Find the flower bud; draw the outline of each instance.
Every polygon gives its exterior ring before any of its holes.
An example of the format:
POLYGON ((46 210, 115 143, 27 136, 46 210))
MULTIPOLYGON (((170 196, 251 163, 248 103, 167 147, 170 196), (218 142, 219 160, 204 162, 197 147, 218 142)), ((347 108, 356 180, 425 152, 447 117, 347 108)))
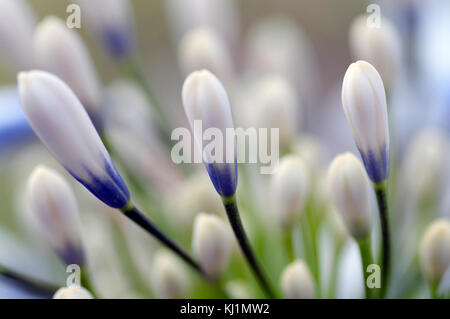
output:
POLYGON ((446 219, 440 219, 431 223, 426 230, 420 245, 420 261, 424 275, 431 284, 438 285, 443 275, 450 266, 450 222, 446 219))
POLYGON ((187 75, 197 70, 207 69, 216 74, 218 78, 225 83, 229 83, 232 79, 231 71, 232 71, 232 64, 231 57, 225 42, 216 31, 207 27, 198 27, 186 33, 182 39, 178 51, 178 58, 181 69, 187 75))
POLYGON ((23 109, 34 131, 41 140, 58 161, 68 170, 71 175, 81 183, 99 199, 109 206, 116 208, 122 208, 129 202, 130 194, 93 125, 86 111, 70 88, 59 78, 49 73, 42 71, 32 71, 30 72, 22 72, 18 75, 19 93, 23 109))
POLYGON ((200 213, 196 218, 194 222, 193 235, 193 251, 203 270, 212 278, 218 278, 224 271, 228 263, 231 251, 232 243, 228 225, 226 224, 217 216, 200 213))
POLYGON ((189 278, 183 265, 168 251, 160 251, 155 254, 154 259, 152 277, 154 292, 158 298, 171 299, 186 298, 189 288, 189 278))
POLYGON ((35 215, 41 229, 50 244, 60 257, 67 264, 83 265, 83 250, 81 240, 81 236, 79 215, 76 199, 69 185, 57 172, 43 166, 37 166, 33 171, 29 178, 27 188, 27 196, 31 212, 35 215))
POLYGON ((277 220, 280 226, 285 229, 293 226, 301 213, 307 200, 309 191, 309 180, 308 171, 304 162, 301 158, 295 155, 290 155, 283 158, 278 169, 272 179, 271 191, 272 205, 277 220))
POLYGON ((234 128, 228 96, 221 82, 210 72, 206 70, 192 72, 185 81, 183 86, 182 97, 185 112, 194 135, 196 145, 203 155, 203 161, 216 190, 222 197, 228 197, 235 194, 237 186, 237 161, 234 131, 231 137, 226 131, 234 128), (223 149, 214 148, 214 155, 203 148, 203 132, 198 130, 195 124, 201 121, 202 128, 206 131, 210 128, 221 131, 223 139, 223 149))
POLYGON ((68 287, 63 287, 57 290, 53 297, 53 299, 93 299, 92 295, 89 291, 82 287, 75 286, 72 286, 68 287))
POLYGON ((73 29, 69 29, 63 21, 55 17, 46 17, 38 26, 34 35, 34 46, 37 62, 39 67, 56 75, 68 84, 89 112, 94 112, 94 110, 99 108, 100 100, 101 96, 99 80, 89 53, 81 38, 73 29))
POLYGON ((350 28, 350 46, 353 57, 357 60, 365 60, 372 64, 379 71, 384 82, 387 88, 391 88, 399 71, 401 64, 401 40, 395 26, 384 16, 379 27, 370 26, 367 21, 367 15, 361 15, 354 19, 350 28))
POLYGON ((285 268, 282 274, 281 281, 281 285, 284 297, 290 299, 311 299, 315 298, 315 284, 309 269, 306 263, 302 260, 296 260, 285 268))
POLYGON ((34 65, 32 45, 32 39, 36 18, 33 12, 26 2, 22 0, 0 0, 0 11, 2 15, 0 22, 0 41, 1 45, 0 56, 4 59, 5 65, 15 72, 28 69, 34 65))
POLYGON ((132 7, 129 0, 98 0, 94 1, 90 0, 76 0, 75 2, 79 4, 81 8, 82 15, 86 23, 92 32, 99 40, 110 54, 116 58, 122 58, 131 55, 135 48, 135 27, 132 15, 132 7))
POLYGON ((389 169, 389 134, 387 114, 386 96, 382 79, 375 68, 370 64, 364 61, 359 61, 350 65, 344 77, 342 91, 342 102, 344 111, 352 131, 357 146, 362 158, 369 177, 375 183, 379 183, 383 181, 387 178, 389 169))
POLYGON ((363 167, 358 159, 352 153, 345 153, 336 157, 330 165, 328 175, 328 181, 330 189, 330 196, 336 208, 341 214, 350 234, 357 240, 362 239, 370 234, 371 221, 371 217, 368 179, 363 167))

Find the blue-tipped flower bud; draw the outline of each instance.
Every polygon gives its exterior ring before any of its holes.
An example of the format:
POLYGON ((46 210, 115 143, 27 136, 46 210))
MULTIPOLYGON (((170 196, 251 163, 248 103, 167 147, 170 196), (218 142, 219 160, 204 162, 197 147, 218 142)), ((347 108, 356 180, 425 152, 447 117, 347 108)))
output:
POLYGON ((357 146, 359 150, 369 177, 375 183, 379 183, 383 181, 387 178, 389 170, 389 134, 387 112, 386 97, 383 82, 377 70, 370 64, 364 61, 359 61, 350 65, 344 77, 342 91, 342 102, 344 111, 352 131, 357 146))
POLYGON ((210 177, 218 193, 225 198, 235 194, 237 186, 237 162, 234 129, 232 136, 226 133, 227 129, 232 129, 234 128, 228 96, 221 82, 210 72, 206 70, 192 72, 185 81, 183 86, 182 97, 185 112, 193 132, 196 145, 200 148, 203 155, 203 161, 210 177), (202 127, 205 131, 211 128, 219 130, 222 134, 223 140, 223 149, 217 149, 214 158, 207 151, 203 149, 203 132, 197 130, 194 122, 201 121, 202 127), (217 154, 221 152, 221 156, 217 154))
POLYGON ((129 191, 118 172, 84 108, 70 88, 59 78, 49 73, 42 71, 33 71, 29 72, 21 72, 18 77, 19 91, 23 109, 33 129, 37 135, 55 157, 69 172, 75 178, 104 203, 115 208, 122 208, 128 204, 130 197, 129 191))

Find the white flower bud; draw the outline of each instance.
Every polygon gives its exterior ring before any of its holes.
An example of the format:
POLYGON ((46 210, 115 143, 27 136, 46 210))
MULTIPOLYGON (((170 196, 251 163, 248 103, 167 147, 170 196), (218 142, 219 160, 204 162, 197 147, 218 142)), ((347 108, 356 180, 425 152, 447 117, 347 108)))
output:
POLYGON ((216 190, 221 196, 228 197, 235 194, 237 186, 237 172, 235 136, 227 136, 226 130, 234 128, 228 96, 221 82, 210 72, 206 70, 192 72, 185 81, 183 86, 182 97, 184 109, 194 135, 196 145, 203 155, 203 161, 216 190), (223 149, 215 150, 215 158, 203 148, 203 132, 196 129, 195 122, 200 120, 204 131, 210 128, 217 129, 221 132, 223 139, 223 149))
POLYGON ((86 111, 70 88, 56 76, 43 71, 20 72, 18 76, 19 88, 19 93, 23 109, 33 130, 58 161, 68 170, 70 174, 80 182, 98 198, 108 205, 115 208, 121 208, 127 205, 130 197, 129 192, 118 172, 91 121, 86 111))
POLYGON ((385 89, 381 78, 376 69, 370 64, 364 61, 359 61, 349 66, 344 77, 342 91, 342 100, 343 108, 351 129, 357 146, 361 154, 367 172, 370 178, 375 184, 383 181, 387 178, 389 169, 389 135, 385 89))
POLYGON ((364 238, 370 234, 371 220, 371 216, 369 190, 370 190, 368 179, 363 167, 359 160, 352 153, 345 153, 336 157, 331 164, 328 173, 328 179, 330 190, 330 196, 335 206, 341 214, 350 234, 356 239, 360 239, 364 238))
POLYGON ((57 172, 43 166, 37 166, 29 177, 27 188, 27 194, 28 204, 31 211, 36 217, 42 232, 56 252, 66 264, 74 264, 83 265, 83 250, 81 240, 80 222, 77 202, 72 190, 66 181, 57 172))
POLYGON ((422 239, 420 246, 420 261, 424 275, 430 283, 437 285, 446 271, 450 266, 450 222, 446 219, 441 219, 435 221, 428 226, 422 239))
POLYGON ((257 82, 253 90, 254 100, 253 99, 254 106, 250 111, 249 117, 253 119, 253 125, 258 128, 279 128, 279 133, 280 149, 282 150, 290 147, 298 130, 299 118, 301 114, 300 109, 300 105, 295 90, 290 82, 285 78, 276 74, 271 74, 265 76, 257 82))
POLYGON ((72 286, 68 287, 63 287, 57 290, 53 297, 53 299, 93 299, 92 295, 89 291, 82 287, 75 286, 72 286))
POLYGON ((278 169, 272 178, 271 193, 273 211, 279 224, 283 228, 290 228, 295 223, 303 209, 308 197, 309 191, 309 179, 307 167, 302 159, 295 155, 290 155, 283 158, 278 169))
POLYGON ((225 290, 228 296, 233 299, 251 299, 252 297, 251 291, 250 291, 248 286, 244 281, 238 280, 233 280, 228 282, 227 282, 225 286, 225 290))
POLYGON ((0 55, 3 59, 6 66, 10 68, 12 72, 17 72, 21 70, 25 70, 30 68, 34 65, 32 45, 32 40, 36 17, 26 2, 22 0, 0 0, 0 10, 2 17, 0 20, 0 40, 1 46, 0 55))
POLYGON ((89 53, 81 38, 73 29, 69 29, 63 21, 55 17, 46 17, 38 26, 34 35, 34 46, 36 57, 36 62, 39 67, 56 75, 68 84, 89 112, 97 109, 98 111, 101 96, 99 80, 89 53))
POLYGON ((158 251, 154 257, 152 277, 154 292, 158 298, 173 299, 182 298, 186 298, 188 293, 190 284, 189 280, 189 276, 186 270, 177 258, 167 251, 158 251))
POLYGON ((232 80, 232 60, 226 44, 217 32, 207 27, 199 27, 187 32, 181 40, 178 50, 178 58, 180 66, 185 75, 187 75, 197 70, 205 69, 209 70, 213 73, 223 82, 227 84, 232 80))
POLYGON ((282 274, 281 281, 281 285, 284 297, 290 299, 311 299, 315 298, 315 284, 310 271, 306 263, 302 260, 296 260, 296 261, 288 265, 284 270, 282 274))
POLYGON ((217 216, 200 213, 196 218, 194 222, 192 245, 194 253, 202 268, 211 278, 217 278, 221 276, 228 263, 231 251, 232 243, 232 238, 230 232, 229 226, 226 224, 217 216))
POLYGON ((391 88, 395 81, 401 65, 401 40, 395 26, 385 17, 382 18, 380 27, 375 27, 368 24, 366 14, 356 17, 350 28, 350 46, 354 59, 367 61, 372 64, 379 71, 384 82, 387 88, 391 88))

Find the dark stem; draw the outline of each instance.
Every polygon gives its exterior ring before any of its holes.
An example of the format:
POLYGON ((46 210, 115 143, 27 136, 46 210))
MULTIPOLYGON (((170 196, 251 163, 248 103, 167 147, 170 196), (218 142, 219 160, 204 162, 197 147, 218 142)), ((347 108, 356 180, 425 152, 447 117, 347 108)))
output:
POLYGON ((0 271, 0 276, 7 278, 12 281, 16 285, 32 293, 35 293, 39 295, 48 298, 52 298, 53 294, 60 288, 51 284, 32 279, 24 275, 17 273, 13 271, 2 268, 0 271))
POLYGON ((133 205, 129 205, 121 210, 125 215, 161 242, 165 246, 168 248, 182 259, 194 269, 202 275, 208 279, 207 275, 203 271, 199 265, 180 247, 173 241, 155 225, 146 217, 133 205))
POLYGON ((386 182, 382 182, 374 185, 378 206, 381 226, 382 236, 382 261, 381 298, 384 298, 386 295, 387 288, 390 272, 390 235, 388 217, 388 208, 386 194, 386 182))
POLYGON ((223 203, 226 210, 229 221, 242 251, 257 279, 269 298, 273 299, 275 296, 261 268, 258 263, 251 247, 240 218, 239 212, 236 201, 235 195, 228 197, 222 197, 223 203))

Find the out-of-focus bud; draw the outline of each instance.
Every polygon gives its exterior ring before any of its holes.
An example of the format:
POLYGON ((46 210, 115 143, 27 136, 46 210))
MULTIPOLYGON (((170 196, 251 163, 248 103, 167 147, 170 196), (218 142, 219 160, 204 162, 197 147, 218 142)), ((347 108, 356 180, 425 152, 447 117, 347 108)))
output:
POLYGON ((53 299, 93 299, 92 295, 89 291, 82 287, 74 286, 70 286, 72 287, 63 287, 57 290, 53 297, 53 299))
POLYGON ((295 223, 303 209, 308 197, 309 189, 309 179, 307 167, 302 159, 295 155, 290 155, 283 158, 278 169, 273 177, 271 190, 272 206, 277 220, 280 226, 284 229, 292 227, 295 223))
POLYGON ((186 298, 188 293, 190 284, 189 280, 189 276, 182 264, 180 264, 179 260, 168 251, 160 251, 155 254, 154 259, 152 277, 154 292, 158 298, 173 299, 186 298))
POLYGON ((66 181, 56 172, 44 166, 37 166, 29 177, 27 188, 27 195, 29 208, 37 218, 41 230, 54 250, 66 264, 74 264, 83 265, 84 260, 81 239, 80 223, 77 202, 72 190, 66 181))
POLYGON ((315 298, 315 284, 309 269, 306 263, 302 260, 296 260, 285 268, 282 274, 281 281, 281 285, 284 297, 290 299, 311 299, 315 298))
POLYGON ((203 154, 202 158, 212 182, 217 192, 223 197, 229 197, 235 194, 237 186, 238 177, 237 172, 237 159, 235 139, 234 133, 231 137, 226 134, 227 129, 234 129, 228 96, 221 82, 210 72, 206 70, 192 72, 185 81, 183 87, 182 94, 183 106, 192 130, 197 148, 200 150, 199 154, 203 154), (204 131, 211 128, 220 130, 223 137, 223 149, 219 150, 215 149, 215 156, 203 148, 203 132, 196 127, 199 120, 204 131))
POLYGON ((385 91, 382 79, 375 68, 367 62, 363 61, 358 61, 349 66, 344 77, 342 91, 342 102, 344 111, 352 131, 357 146, 362 158, 369 177, 375 183, 379 183, 385 180, 389 173, 389 134, 386 99, 385 91))
POLYGON ((1 46, 0 55, 2 58, 5 65, 10 68, 13 73, 31 68, 34 64, 32 45, 33 32, 36 20, 33 12, 26 2, 22 0, 0 0, 0 11, 2 16, 0 20, 0 40, 1 46))
POLYGON ((183 36, 178 49, 178 58, 180 67, 185 75, 187 75, 197 70, 205 69, 209 70, 217 76, 220 80, 226 84, 230 84, 232 80, 232 75, 233 69, 232 60, 226 44, 217 32, 207 27, 200 27, 189 31, 183 36))
POLYGON ((76 3, 80 5, 83 19, 86 23, 92 32, 99 40, 110 54, 116 58, 122 58, 134 54, 136 37, 135 34, 135 27, 131 3, 127 0, 98 0, 94 1, 90 0, 75 0, 76 3))
POLYGON ((63 21, 55 17, 46 17, 38 26, 34 35, 34 46, 36 57, 36 62, 39 67, 56 75, 66 82, 87 109, 91 116, 97 112, 100 105, 101 94, 100 89, 101 86, 92 61, 88 51, 81 38, 73 29, 69 29, 63 21))
POLYGON ((225 286, 225 290, 228 296, 233 299, 251 299, 252 295, 248 287, 245 282, 238 280, 232 280, 234 281, 229 281, 225 286))
POLYGON ((218 217, 214 215, 209 215, 201 212, 196 218, 194 222, 193 235, 192 242, 194 254, 205 272, 212 278, 219 278, 225 269, 228 263, 232 245, 232 238, 229 227, 218 217))
POLYGON ((324 166, 325 160, 325 151, 323 143, 316 137, 307 135, 303 135, 295 139, 293 144, 292 149, 294 153, 299 155, 305 162, 308 165, 309 169, 316 179, 317 178, 324 166))
POLYGON ((401 40, 395 26, 384 16, 379 27, 372 26, 367 22, 368 18, 367 15, 361 15, 354 19, 350 28, 350 46, 353 57, 357 60, 365 60, 372 64, 379 71, 384 82, 387 88, 390 89, 394 83, 401 65, 401 40))
POLYGON ((32 71, 30 72, 22 72, 18 75, 19 93, 23 109, 33 129, 37 135, 59 162, 68 170, 71 175, 81 183, 98 198, 106 204, 115 208, 122 208, 128 204, 130 197, 128 189, 118 172, 90 119, 86 111, 70 88, 59 78, 49 73, 42 71, 32 71))
POLYGON ((365 238, 370 235, 371 220, 371 216, 369 192, 369 183, 363 167, 359 160, 352 153, 345 153, 336 157, 331 164, 329 169, 328 178, 331 198, 335 206, 341 214, 350 234, 357 240, 365 238))
POLYGON ((301 114, 300 109, 300 103, 293 87, 289 81, 281 75, 275 74, 271 74, 265 76, 256 83, 252 93, 254 97, 254 107, 250 109, 249 118, 253 118, 253 125, 258 128, 279 128, 279 136, 280 150, 285 150, 290 148, 297 132, 301 114))
POLYGON ((335 242, 336 247, 341 248, 343 247, 349 237, 349 234, 342 217, 340 213, 335 209, 330 209, 332 210, 329 210, 327 215, 329 224, 333 238, 334 244, 335 242))
POLYGON ((450 222, 446 219, 441 219, 435 221, 428 226, 422 239, 420 246, 420 258, 423 274, 432 285, 438 285, 443 275, 450 266, 450 222))

